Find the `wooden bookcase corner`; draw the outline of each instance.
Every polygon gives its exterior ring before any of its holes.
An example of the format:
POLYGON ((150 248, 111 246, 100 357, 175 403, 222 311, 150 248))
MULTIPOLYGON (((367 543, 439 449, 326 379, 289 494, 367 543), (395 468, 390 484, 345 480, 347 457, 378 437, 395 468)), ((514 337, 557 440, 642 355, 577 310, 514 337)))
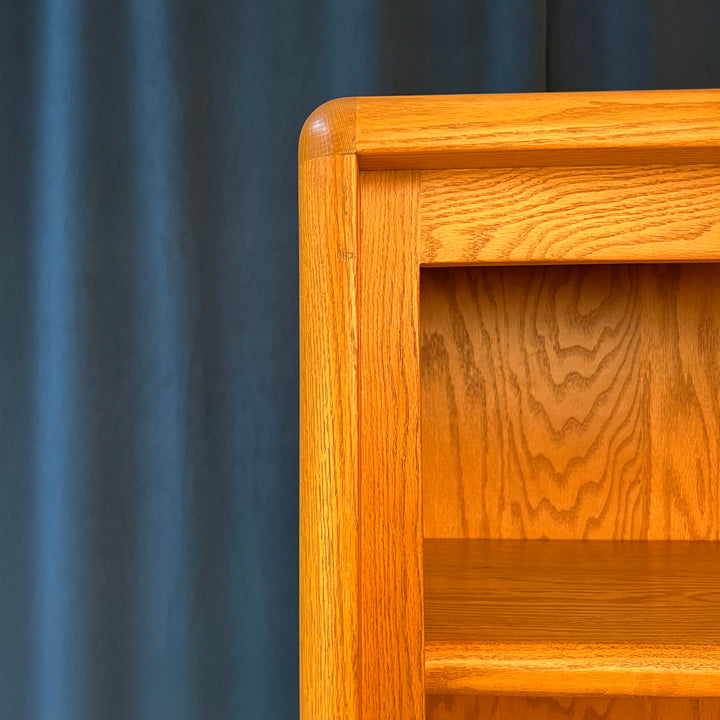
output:
POLYGON ((300 269, 300 693, 302 720, 454 720, 588 720, 686 720, 720 716, 720 172, 720 90, 375 98, 345 98, 322 105, 305 123, 299 146, 300 269))

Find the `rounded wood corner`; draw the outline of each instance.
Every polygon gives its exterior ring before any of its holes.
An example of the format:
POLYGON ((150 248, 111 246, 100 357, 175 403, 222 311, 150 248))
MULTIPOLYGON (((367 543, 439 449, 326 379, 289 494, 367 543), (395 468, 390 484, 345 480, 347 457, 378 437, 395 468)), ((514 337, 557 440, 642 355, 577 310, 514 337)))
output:
POLYGON ((301 163, 310 159, 332 155, 349 154, 355 152, 356 106, 356 98, 339 98, 327 102, 321 105, 308 117, 303 126, 300 136, 297 162, 301 163))

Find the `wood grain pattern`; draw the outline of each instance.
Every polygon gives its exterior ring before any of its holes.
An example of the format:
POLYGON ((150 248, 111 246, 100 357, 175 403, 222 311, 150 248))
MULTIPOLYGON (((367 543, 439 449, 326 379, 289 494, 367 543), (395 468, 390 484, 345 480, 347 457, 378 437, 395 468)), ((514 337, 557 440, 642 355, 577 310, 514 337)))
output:
POLYGON ((715 698, 691 699, 619 697, 613 698, 573 698, 466 696, 448 696, 435 695, 427 697, 427 720, 716 720, 720 715, 720 700, 715 698))
MULTIPOLYGON (((717 226, 720 166, 720 90, 702 91, 341 99, 322 106, 307 121, 300 140, 301 397, 300 402, 300 703, 302 720, 421 718, 425 713, 421 493, 425 504, 425 534, 458 537, 718 539, 720 463, 718 276, 712 266, 494 269, 424 271, 422 298, 418 289, 420 263, 597 262, 719 259, 717 226), (422 368, 422 452, 424 492, 420 490, 420 364, 422 368), (423 302, 421 354, 418 306, 423 302)), ((718 716, 716 701, 467 698, 428 701, 428 717, 565 718, 572 720, 718 716)), ((660 690, 649 681, 617 690, 660 690)), ((710 678, 714 659, 698 671, 710 678)))
POLYGON ((300 161, 330 154, 355 153, 361 168, 371 170, 488 167, 522 167, 548 165, 637 164, 674 163, 720 162, 720 90, 605 92, 342 98, 325 103, 310 116, 301 133, 299 153, 300 161))
POLYGON ((361 603, 362 648, 362 717, 375 720, 415 720, 424 716, 422 574, 422 536, 420 470, 418 306, 419 276, 416 229, 418 186, 416 173, 361 173, 360 321, 361 501, 362 598, 361 603))
POLYGON ((300 486, 300 709, 302 720, 359 719, 359 633, 358 498, 357 323, 357 166, 353 156, 332 156, 308 161, 300 166, 300 486))
POLYGON ((632 265, 446 268, 423 271, 421 296, 422 438, 425 537, 593 539, 718 540, 720 524, 720 320, 720 265, 632 265))
POLYGON ((611 694, 695 697, 720 694, 720 543, 701 542, 450 540, 425 540, 425 648, 426 688, 427 692, 598 695, 611 694))
POLYGON ((356 98, 339 98, 327 102, 318 107, 306 120, 301 131, 298 149, 298 161, 300 165, 307 160, 332 155, 353 154, 355 147, 356 110, 356 98))
MULTIPOLYGON (((426 644, 457 643, 581 643, 615 645, 671 646, 720 645, 720 542, 679 541, 593 541, 455 540, 428 539, 424 543, 425 560, 426 644)), ((720 666, 720 653, 714 661, 720 666)))
POLYGON ((559 93, 504 95, 420 96, 376 98, 356 98, 355 148, 361 169, 500 167, 554 165, 625 164, 717 162, 720 158, 720 90, 678 91, 559 93))
POLYGON ((462 171, 427 171, 422 174, 421 206, 422 246, 420 257, 423 264, 575 262, 608 262, 697 260, 720 259, 720 165, 647 165, 599 167, 540 167, 462 171))

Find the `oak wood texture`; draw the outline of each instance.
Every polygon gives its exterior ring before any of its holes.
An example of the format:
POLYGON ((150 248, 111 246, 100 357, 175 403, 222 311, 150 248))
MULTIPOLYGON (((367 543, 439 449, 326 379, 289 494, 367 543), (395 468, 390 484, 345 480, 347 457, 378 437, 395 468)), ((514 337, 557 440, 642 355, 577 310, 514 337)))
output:
POLYGON ((478 693, 600 695, 645 695, 689 697, 714 696, 720 694, 720 543, 689 542, 454 540, 425 540, 425 643, 426 691, 442 693, 478 693))
MULTIPOLYGON (((300 703, 302 720, 413 720, 424 717, 423 512, 426 533, 455 537, 716 538, 720 530, 717 478, 718 456, 716 294, 711 269, 669 271, 669 291, 659 265, 642 276, 627 267, 587 281, 581 273, 556 290, 571 307, 564 315, 549 294, 529 315, 517 308, 523 289, 487 299, 487 287, 468 281, 458 297, 437 278, 420 292, 420 265, 559 263, 720 259, 716 217, 720 155, 720 90, 701 91, 340 99, 320 107, 306 122, 299 144, 301 369, 300 426, 300 703), (496 473, 482 473, 517 441, 519 450, 496 473), (477 448, 488 440, 511 443, 493 448, 485 460, 477 448), (486 360, 521 363, 505 367, 484 364, 486 360), (525 414, 497 420, 505 410, 525 414), (527 383, 538 384, 539 403, 527 383)), ((472 698, 446 704, 432 696, 427 714, 516 713, 518 720, 542 706, 538 720, 607 707, 588 701, 472 698)), ((537 269, 530 301, 561 276, 537 269)), ((613 720, 630 700, 616 697, 604 712, 613 720)), ((660 713, 661 701, 649 700, 632 707, 660 713)), ((673 705, 691 713, 710 704, 673 705)))
POLYGON ((300 221, 300 557, 299 589, 300 607, 300 705, 302 719, 360 718, 359 655, 359 489, 358 485, 357 260, 357 170, 353 156, 329 156, 307 161, 301 167, 299 189, 300 221))
POLYGON ((720 90, 703 90, 609 92, 345 98, 328 102, 311 115, 301 135, 300 154, 301 159, 337 152, 354 153, 362 169, 406 169, 559 165, 578 165, 661 162, 683 163, 716 162, 720 159, 720 90), (328 143, 328 136, 343 138, 340 144, 328 143), (343 129, 336 133, 334 123, 343 129))
POLYGON ((576 262, 628 262, 720 259, 720 164, 660 165, 504 168, 500 169, 428 171, 422 172, 420 218, 423 240, 419 258, 423 264, 576 262))
POLYGON ((431 695, 427 699, 426 720, 716 720, 720 715, 720 700, 715 698, 688 699, 670 698, 610 697, 598 698, 479 696, 456 695, 452 696, 431 695))
POLYGON ((298 148, 298 160, 300 165, 309 159, 334 155, 352 154, 354 152, 356 117, 356 98, 341 98, 326 103, 317 108, 307 119, 303 127, 298 148))
POLYGON ((619 265, 447 268, 423 270, 421 285, 422 446, 425 537, 594 539, 720 540, 720 270, 720 264, 619 265))
POLYGON ((360 174, 361 235, 360 256, 360 401, 361 535, 362 717, 383 720, 424 717, 422 573, 422 520, 421 515, 418 302, 419 276, 416 229, 418 186, 416 172, 377 172, 360 174))

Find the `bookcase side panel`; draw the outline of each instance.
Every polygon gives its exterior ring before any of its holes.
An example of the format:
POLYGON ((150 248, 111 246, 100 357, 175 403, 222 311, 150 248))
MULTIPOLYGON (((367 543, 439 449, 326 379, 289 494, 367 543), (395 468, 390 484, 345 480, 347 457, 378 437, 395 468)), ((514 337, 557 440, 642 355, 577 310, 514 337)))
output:
POLYGON ((357 164, 354 155, 331 155, 303 161, 299 171, 300 247, 300 553, 299 584, 300 620, 300 715, 303 720, 360 720, 359 668, 359 539, 357 369, 357 164))

